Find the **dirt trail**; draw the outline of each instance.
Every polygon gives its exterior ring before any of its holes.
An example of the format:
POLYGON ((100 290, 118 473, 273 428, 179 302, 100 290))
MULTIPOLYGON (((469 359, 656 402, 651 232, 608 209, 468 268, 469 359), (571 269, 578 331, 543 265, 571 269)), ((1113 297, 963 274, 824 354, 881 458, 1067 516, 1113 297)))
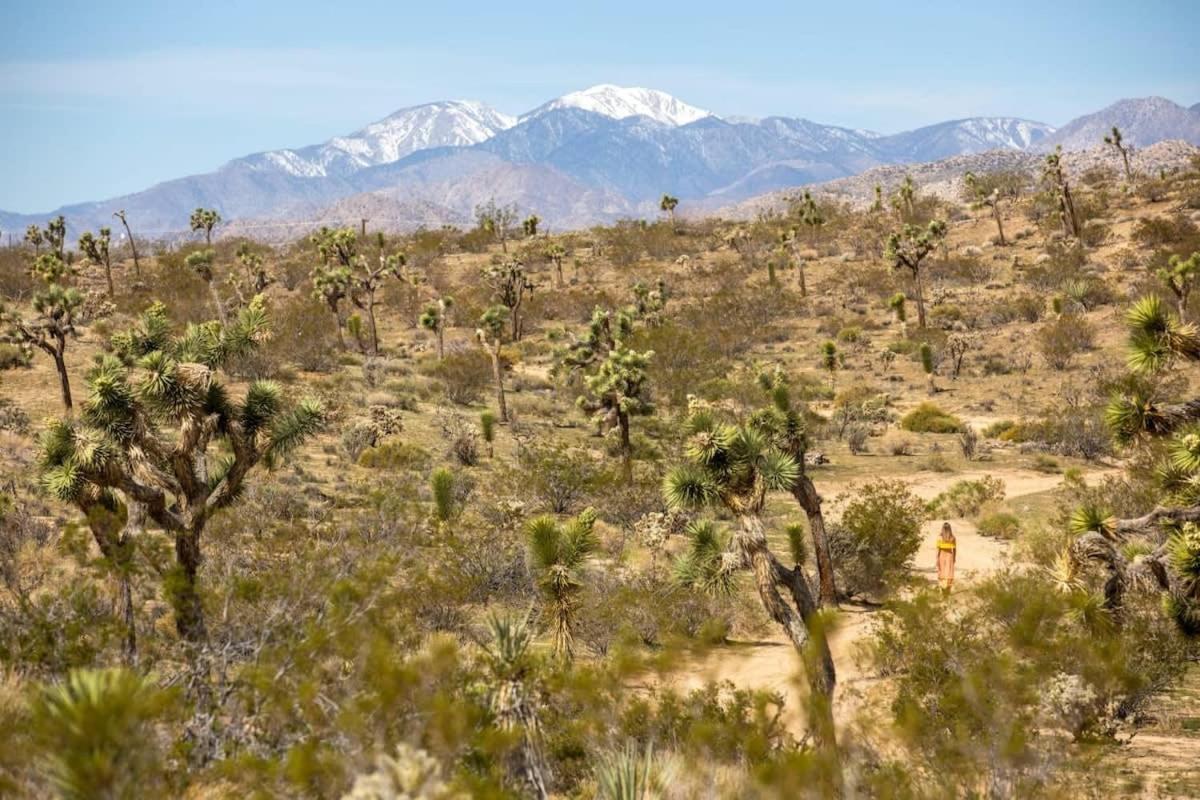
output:
MULTIPOLYGON (((803 732, 803 722, 799 712, 803 696, 806 691, 799 661, 788 640, 773 632, 761 641, 735 642, 710 652, 671 676, 672 684, 681 689, 698 688, 710 680, 729 681, 740 687, 780 691, 786 699, 785 723, 797 735, 803 732)), ((839 613, 830 638, 830 646, 838 673, 838 686, 834 705, 840 725, 851 720, 863 692, 874 679, 863 674, 856 663, 858 646, 868 633, 873 615, 872 609, 847 604, 839 613)), ((950 519, 957 538, 956 591, 1004 566, 1007 560, 1008 542, 980 536, 972 522, 962 519, 950 519)), ((931 499, 957 481, 993 475, 1004 480, 1009 500, 1054 489, 1061 483, 1061 477, 1027 470, 1009 470, 920 475, 908 482, 913 492, 925 500, 931 499)), ((913 573, 932 582, 936 580, 936 542, 943 520, 939 518, 924 523, 922 543, 913 563, 913 573)))

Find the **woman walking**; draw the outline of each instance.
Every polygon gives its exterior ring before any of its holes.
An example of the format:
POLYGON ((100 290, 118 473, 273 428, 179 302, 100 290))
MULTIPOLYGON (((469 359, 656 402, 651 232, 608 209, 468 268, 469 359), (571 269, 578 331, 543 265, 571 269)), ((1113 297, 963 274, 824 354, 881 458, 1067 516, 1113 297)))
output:
POLYGON ((949 522, 944 522, 937 543, 936 567, 938 575, 938 581, 944 594, 948 595, 953 585, 956 554, 956 540, 949 522))

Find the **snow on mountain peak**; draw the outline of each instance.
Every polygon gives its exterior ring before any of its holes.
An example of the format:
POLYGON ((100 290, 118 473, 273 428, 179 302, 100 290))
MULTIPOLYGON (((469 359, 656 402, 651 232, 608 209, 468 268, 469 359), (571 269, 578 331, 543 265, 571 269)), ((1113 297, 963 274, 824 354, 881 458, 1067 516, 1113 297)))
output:
POLYGON ((476 101, 462 100, 429 103, 400 110, 351 134, 335 137, 324 143, 297 150, 280 150, 263 153, 240 160, 253 168, 279 169, 297 177, 319 177, 334 174, 346 174, 368 166, 394 162, 416 151, 436 147, 473 145, 484 141, 516 124, 517 119, 476 101))
POLYGON ((552 110, 563 108, 577 108, 617 119, 623 119, 635 116, 645 116, 665 125, 675 126, 684 125, 713 115, 708 111, 688 104, 662 91, 639 87, 621 87, 610 84, 601 84, 582 90, 569 93, 553 100, 524 115, 521 119, 528 119, 552 110))

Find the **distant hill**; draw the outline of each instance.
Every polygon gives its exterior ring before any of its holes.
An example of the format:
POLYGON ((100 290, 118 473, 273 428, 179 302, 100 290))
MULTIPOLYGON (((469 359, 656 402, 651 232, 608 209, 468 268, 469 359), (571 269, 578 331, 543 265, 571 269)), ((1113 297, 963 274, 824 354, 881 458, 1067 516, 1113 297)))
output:
POLYGON ((1176 139, 1200 146, 1200 110, 1186 108, 1162 97, 1121 100, 1097 112, 1083 116, 1071 121, 1043 140, 1037 149, 1046 150, 1061 144, 1066 150, 1087 149, 1101 142, 1115 125, 1119 128, 1125 141, 1137 147, 1144 147, 1157 142, 1176 139))

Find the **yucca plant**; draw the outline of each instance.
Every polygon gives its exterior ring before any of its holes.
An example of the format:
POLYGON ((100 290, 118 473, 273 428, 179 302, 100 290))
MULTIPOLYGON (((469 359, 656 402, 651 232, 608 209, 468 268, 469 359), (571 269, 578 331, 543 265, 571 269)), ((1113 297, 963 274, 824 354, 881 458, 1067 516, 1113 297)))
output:
POLYGON ((1187 321, 1188 307, 1191 295, 1200 279, 1200 251, 1193 253, 1186 259, 1179 255, 1170 256, 1168 266, 1158 270, 1157 275, 1167 288, 1175 295, 1177 304, 1177 312, 1180 320, 1187 321))
POLYGON ((1073 548, 1080 561, 1099 562, 1109 571, 1105 597, 1110 607, 1117 608, 1127 587, 1166 591, 1166 609, 1186 634, 1200 634, 1200 519, 1200 398, 1168 403, 1157 398, 1162 373, 1179 363, 1200 361, 1200 336, 1193 325, 1181 322, 1156 296, 1139 299, 1125 316, 1130 334, 1129 365, 1133 373, 1107 407, 1106 419, 1118 441, 1125 444, 1167 442, 1153 451, 1162 456, 1154 473, 1161 495, 1156 505, 1142 516, 1118 520, 1108 512, 1087 506, 1076 510, 1070 520, 1070 530, 1077 535, 1073 548), (1133 559, 1113 546, 1138 542, 1142 537, 1162 546, 1145 545, 1133 559))
POLYGON ((494 457, 494 445, 496 434, 496 415, 489 410, 484 410, 480 415, 480 431, 483 439, 487 445, 489 458, 494 457))
POLYGON ((438 522, 445 523, 453 517, 455 510, 455 479, 453 474, 448 468, 440 467, 432 472, 430 478, 430 487, 434 505, 434 515, 438 522))
POLYGON ((535 661, 530 650, 533 639, 527 617, 503 616, 493 613, 487 619, 490 638, 482 647, 490 680, 489 707, 499 730, 520 733, 521 743, 517 757, 510 768, 520 783, 524 784, 538 799, 549 798, 547 785, 550 775, 543 748, 539 709, 535 694, 529 685, 535 679, 535 661))
POLYGON ((594 530, 597 515, 593 509, 587 509, 563 526, 553 516, 545 515, 534 518, 525 526, 530 566, 544 601, 547 615, 551 620, 554 652, 570 660, 574 657, 574 634, 578 595, 582 588, 583 570, 598 549, 599 543, 594 530))
POLYGON ((387 253, 387 240, 381 232, 376 237, 377 258, 373 261, 360 252, 356 233, 350 228, 331 229, 323 227, 309 238, 321 259, 321 264, 314 270, 313 279, 315 290, 337 314, 337 304, 345 298, 366 315, 367 348, 370 355, 379 355, 379 337, 376 318, 377 294, 386 278, 401 278, 406 259, 403 253, 387 253))
MULTIPOLYGON (((203 608, 197 585, 205 528, 213 516, 237 502, 248 475, 256 466, 276 464, 322 427, 325 413, 319 401, 305 399, 292 405, 284 400, 281 386, 271 381, 255 381, 240 401, 232 399, 218 377, 218 369, 229 360, 252 352, 269 334, 269 325, 261 296, 241 310, 229 327, 213 322, 188 326, 180 336, 162 336, 162 307, 152 307, 134 329, 114 339, 114 354, 102 357, 88 374, 90 394, 77 421, 52 421, 40 438, 42 484, 55 496, 82 509, 91 525, 97 504, 111 504, 115 518, 125 518, 135 502, 149 520, 175 539, 176 568, 167 581, 180 635, 195 642, 206 638, 203 608), (228 448, 229 457, 215 458, 209 453, 219 442, 228 448)), ((109 527, 92 525, 92 533, 105 556, 121 548, 109 527)))
POLYGON ((557 243, 553 243, 548 246, 545 251, 545 257, 554 265, 556 277, 556 287, 562 289, 565 285, 565 281, 563 273, 562 264, 567 252, 563 245, 557 243))
POLYGON ((671 772, 655 754, 652 743, 641 750, 632 742, 620 749, 611 751, 601 756, 595 768, 595 773, 599 800, 656 800, 665 796, 665 791, 671 782, 671 772))
POLYGON ((169 697, 148 679, 126 669, 72 670, 61 683, 44 687, 33 702, 33 719, 37 734, 46 741, 46 771, 58 797, 76 800, 146 796, 159 794, 155 787, 162 772, 151 726, 155 718, 164 710, 169 697))
POLYGON ((113 281, 110 249, 111 231, 108 227, 99 227, 98 235, 94 235, 89 231, 84 232, 79 238, 78 245, 80 250, 92 265, 99 266, 104 269, 108 296, 110 300, 115 299, 115 290, 113 281))

